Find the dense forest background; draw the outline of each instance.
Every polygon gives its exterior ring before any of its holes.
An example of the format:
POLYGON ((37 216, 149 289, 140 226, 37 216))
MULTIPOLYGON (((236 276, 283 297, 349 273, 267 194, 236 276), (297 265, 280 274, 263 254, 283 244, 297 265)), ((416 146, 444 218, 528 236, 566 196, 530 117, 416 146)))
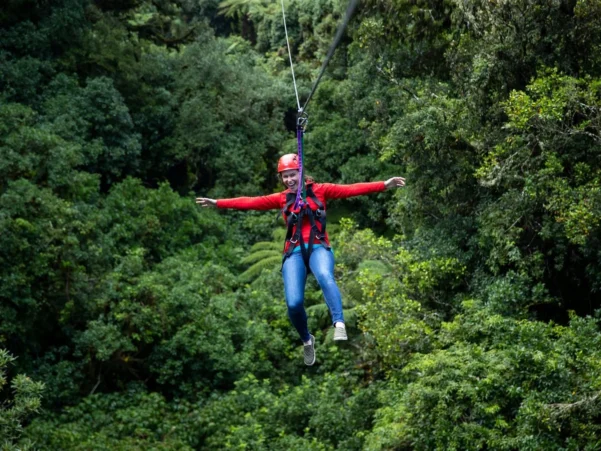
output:
MULTIPOLYGON (((601 448, 601 111, 601 0, 362 0, 310 106, 305 162, 318 181, 349 183, 405 175, 407 188, 332 204, 330 220, 351 341, 334 345, 327 311, 315 282, 310 278, 307 297, 310 326, 318 340, 316 367, 303 366, 301 345, 287 318, 279 269, 282 224, 270 213, 199 210, 193 196, 226 197, 264 194, 280 189, 274 174, 278 156, 293 150, 296 106, 278 0, 5 0, 0 7, 0 391, 0 441, 4 449, 56 449, 447 450, 595 450, 601 448)), ((286 0, 287 19, 301 99, 307 96, 346 8, 346 0, 286 0)))

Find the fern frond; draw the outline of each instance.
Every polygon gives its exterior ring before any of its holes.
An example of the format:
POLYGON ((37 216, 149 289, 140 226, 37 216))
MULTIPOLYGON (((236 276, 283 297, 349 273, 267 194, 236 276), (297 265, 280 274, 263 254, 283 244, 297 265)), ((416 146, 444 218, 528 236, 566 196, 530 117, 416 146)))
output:
POLYGON ((287 229, 285 228, 278 228, 273 231, 272 235, 275 242, 279 244, 284 245, 283 244, 285 240, 287 229))
POLYGON ((281 254, 279 251, 269 250, 264 250, 262 251, 254 252, 248 255, 241 260, 241 263, 246 264, 252 264, 271 257, 279 257, 281 261, 281 254))
POLYGON ((253 253, 259 251, 271 250, 279 252, 281 252, 284 246, 280 243, 272 242, 257 242, 251 247, 250 252, 253 253))
POLYGON ((265 269, 269 269, 273 270, 278 269, 281 264, 282 259, 281 255, 277 255, 263 259, 254 264, 245 271, 240 275, 240 279, 244 282, 249 282, 255 278, 265 269))

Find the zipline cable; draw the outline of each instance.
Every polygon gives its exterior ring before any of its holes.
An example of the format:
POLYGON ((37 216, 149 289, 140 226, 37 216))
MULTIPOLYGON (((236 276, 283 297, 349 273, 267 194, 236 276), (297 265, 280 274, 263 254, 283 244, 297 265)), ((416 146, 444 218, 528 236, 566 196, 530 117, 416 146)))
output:
POLYGON ((306 192, 303 167, 303 163, 304 131, 308 121, 306 110, 308 104, 316 90, 325 71, 337 47, 359 1, 360 0, 350 0, 343 22, 339 26, 335 37, 329 49, 325 59, 320 69, 319 74, 303 107, 301 108, 295 76, 285 16, 284 0, 281 0, 282 13, 287 46, 298 110, 297 123, 297 146, 299 169, 299 184, 294 205, 295 210, 303 207, 306 203, 306 192))
POLYGON ((299 114, 305 112, 308 104, 312 97, 324 73, 326 68, 336 49, 348 24, 357 5, 360 0, 350 0, 349 4, 346 11, 345 19, 340 25, 334 40, 323 63, 318 77, 315 82, 309 95, 303 107, 299 110, 299 114))
POLYGON ((284 6, 284 0, 281 0, 282 13, 286 40, 288 50, 289 58, 291 69, 293 82, 295 91, 298 110, 299 114, 301 112, 301 108, 295 76, 291 52, 288 35, 286 23, 285 11, 284 6))

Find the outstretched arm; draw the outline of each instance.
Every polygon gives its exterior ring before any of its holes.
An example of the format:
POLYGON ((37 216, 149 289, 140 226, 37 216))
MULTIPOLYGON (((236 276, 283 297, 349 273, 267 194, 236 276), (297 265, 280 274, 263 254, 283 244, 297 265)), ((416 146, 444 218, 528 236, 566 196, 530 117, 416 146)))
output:
POLYGON ((226 199, 213 199, 200 197, 196 198, 196 203, 204 207, 208 207, 227 208, 243 210, 268 210, 281 208, 280 193, 276 193, 267 196, 247 197, 241 197, 226 199))
POLYGON ((393 187, 400 187, 405 185, 405 179, 401 177, 394 177, 386 181, 361 183, 346 185, 331 184, 327 183, 322 185, 325 190, 325 197, 330 199, 345 198, 363 195, 380 192, 393 187))

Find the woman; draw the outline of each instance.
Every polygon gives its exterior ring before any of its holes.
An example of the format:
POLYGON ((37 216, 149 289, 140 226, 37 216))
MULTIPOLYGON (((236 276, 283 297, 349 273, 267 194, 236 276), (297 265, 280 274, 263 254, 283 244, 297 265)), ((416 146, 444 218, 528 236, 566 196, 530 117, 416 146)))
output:
POLYGON ((309 333, 304 305, 304 294, 307 270, 313 273, 323 292, 335 328, 333 340, 346 340, 347 336, 343 317, 341 295, 334 278, 334 258, 325 229, 325 207, 327 199, 345 198, 383 191, 389 188, 405 186, 405 180, 401 177, 394 177, 384 182, 359 183, 350 185, 320 184, 307 181, 306 186, 307 198, 305 207, 294 210, 295 197, 300 182, 298 158, 296 154, 288 154, 281 157, 278 163, 279 178, 287 189, 282 192, 265 196, 224 199, 196 198, 196 203, 204 207, 231 208, 245 210, 260 210, 281 209, 288 226, 282 271, 288 314, 304 345, 304 363, 310 366, 315 363, 315 337, 309 333), (300 230, 297 223, 301 224, 300 230))

